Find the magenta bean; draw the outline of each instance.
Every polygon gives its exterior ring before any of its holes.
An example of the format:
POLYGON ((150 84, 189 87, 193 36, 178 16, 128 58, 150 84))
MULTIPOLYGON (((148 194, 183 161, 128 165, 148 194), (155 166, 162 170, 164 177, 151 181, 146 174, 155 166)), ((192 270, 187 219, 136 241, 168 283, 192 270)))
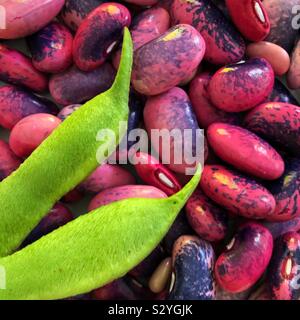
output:
POLYGON ((213 271, 215 259, 214 251, 211 245, 205 241, 193 236, 183 236, 178 239, 174 245, 172 258, 175 274, 175 282, 168 298, 170 300, 213 300, 215 297, 215 286, 213 276, 213 271))
POLYGON ((137 298, 131 289, 127 284, 124 278, 120 278, 98 289, 93 290, 91 293, 91 298, 94 300, 136 300, 137 298))
POLYGON ((299 159, 287 159, 286 164, 286 168, 284 174, 280 178, 269 185, 269 189, 272 193, 276 201, 276 208, 272 215, 268 217, 268 220, 273 221, 287 221, 300 216, 300 163, 299 159))
POLYGON ((289 52, 291 52, 296 38, 298 33, 298 28, 293 28, 293 18, 297 19, 293 13, 293 8, 299 4, 299 0, 263 0, 262 2, 265 9, 268 15, 271 25, 271 29, 266 41, 274 43, 280 46, 289 52))
POLYGON ((257 106, 245 117, 245 124, 246 128, 294 155, 300 155, 300 107, 291 104, 278 102, 269 102, 257 106))
POLYGON ((212 201, 198 188, 193 194, 188 201, 185 207, 188 221, 195 232, 203 239, 209 241, 220 241, 226 236, 228 228, 228 217, 225 211, 212 201))
POLYGON ((56 203, 50 211, 39 223, 29 235, 28 235, 21 246, 24 247, 36 241, 40 238, 45 235, 66 224, 74 219, 73 215, 69 209, 60 203, 56 203))
POLYGON ((80 108, 81 104, 73 104, 68 106, 67 106, 61 109, 60 111, 57 115, 57 117, 63 121, 68 117, 75 111, 80 108))
POLYGON ((1 181, 7 177, 20 166, 21 162, 21 161, 13 152, 5 141, 1 140, 0 141, 0 181, 1 181))
POLYGON ((55 129, 61 122, 61 120, 55 116, 48 114, 39 113, 30 115, 24 118, 15 125, 11 132, 9 139, 9 143, 10 147, 17 156, 24 158, 30 155, 55 129))
POLYGON ((56 105, 49 100, 34 95, 30 92, 22 88, 17 87, 12 85, 7 85, 0 87, 0 125, 5 128, 12 129, 15 124, 25 117, 29 115, 39 113, 47 113, 55 115, 58 113, 58 109, 56 105))
MULTIPOLYGON (((177 87, 175 87, 164 93, 148 99, 144 111, 144 119, 146 128, 150 137, 151 135, 151 130, 159 130, 166 129, 170 132, 174 129, 180 130, 182 137, 182 139, 175 138, 171 140, 170 147, 170 161, 162 161, 163 163, 168 162, 167 166, 173 171, 181 173, 185 173, 187 169, 195 166, 196 161, 200 162, 201 159, 184 159, 178 164, 176 150, 185 150, 192 150, 194 154, 196 148, 195 145, 197 137, 197 129, 199 129, 195 115, 193 112, 191 103, 185 91, 177 87), (184 129, 190 129, 192 134, 191 139, 184 139, 184 129)), ((164 159, 164 154, 162 150, 162 146, 158 138, 151 141, 154 148, 159 154, 161 159, 164 159)))
MULTIPOLYGON (((170 18, 168 12, 164 9, 159 7, 155 7, 144 11, 137 15, 133 20, 132 24, 130 28, 133 44, 134 50, 136 50, 145 44, 158 37, 164 33, 169 29, 170 23, 170 18)), ((119 65, 121 54, 121 48, 115 54, 113 60, 113 66, 117 69, 119 65)))
MULTIPOLYGON (((42 28, 50 22, 60 11, 64 4, 64 0, 1 0, 1 21, 3 18, 3 12, 4 10, 5 28, 0 28, 0 39, 15 39, 24 37, 32 34, 36 32, 42 28)), ((3 21, 0 22, 3 24, 3 21)))
POLYGON ((228 246, 226 251, 220 255, 216 262, 215 269, 215 274, 218 284, 225 290, 234 293, 245 291, 256 283, 265 271, 271 258, 273 247, 273 239, 271 233, 264 226, 254 223, 246 223, 240 227, 236 235, 228 246))
POLYGON ((298 105, 298 101, 297 100, 293 95, 285 86, 280 80, 276 79, 275 80, 275 81, 273 89, 271 93, 268 98, 263 102, 281 102, 291 104, 298 105))
POLYGON ((129 26, 131 22, 131 15, 127 8, 120 4, 114 3, 104 3, 92 11, 83 22, 78 29, 74 39, 73 54, 74 60, 79 69, 86 71, 91 71, 102 65, 105 61, 107 57, 115 47, 122 36, 122 31, 125 26, 129 26))
POLYGON ((115 75, 115 69, 108 63, 104 63, 101 67, 89 72, 84 72, 80 70, 75 66, 60 74, 54 75, 50 78, 49 87, 50 92, 54 100, 58 103, 64 105, 76 104, 84 102, 109 89, 113 82, 115 75))
POLYGON ((142 180, 150 185, 158 188, 164 192, 169 196, 174 194, 178 192, 181 188, 181 186, 172 172, 159 162, 157 159, 150 155, 140 152, 136 154, 134 159, 135 163, 134 167, 137 173, 142 180))
POLYGON ((79 190, 83 191, 84 193, 88 193, 93 194, 98 193, 106 189, 117 187, 125 185, 131 185, 135 184, 135 179, 131 173, 121 167, 117 165, 103 164, 96 169, 88 178, 79 185, 79 190))
POLYGON ((57 73, 62 72, 68 68, 72 63, 72 55, 73 37, 69 30, 63 25, 57 22, 52 22, 30 37, 28 39, 29 48, 32 56, 32 62, 35 68, 43 72, 48 73, 57 73))
POLYGON ((225 208, 230 212, 240 215, 247 218, 258 219, 264 219, 271 216, 275 209, 276 203, 272 194, 262 185, 250 178, 241 174, 237 171, 230 169, 220 165, 205 165, 200 183, 201 188, 208 197, 221 206, 225 208))
POLYGON ((128 185, 107 189, 101 192, 92 199, 87 210, 91 211, 101 206, 106 205, 110 203, 124 199, 131 198, 164 198, 168 196, 162 191, 156 188, 151 186, 141 185, 128 185))
POLYGON ((108 1, 100 0, 66 0, 63 8, 61 12, 61 16, 64 22, 71 30, 76 31, 82 22, 86 17, 87 15, 101 4, 108 1))
POLYGON ((34 68, 30 59, 22 53, 20 51, 10 48, 6 45, 0 44, 0 80, 6 82, 18 85, 24 86, 37 92, 42 92, 46 90, 48 85, 48 80, 44 74, 34 68))
POLYGON ((292 219, 286 221, 278 222, 273 222, 267 221, 261 222, 262 225, 268 229, 271 233, 273 237, 273 239, 276 239, 286 233, 291 232, 296 232, 300 231, 300 216, 299 216, 292 219))
POLYGON ((207 47, 205 54, 205 59, 214 64, 221 65, 238 62, 243 56, 245 52, 245 45, 244 40, 227 18, 223 14, 210 0, 197 0, 193 1, 185 0, 174 0, 171 9, 171 16, 174 23, 184 23, 192 25, 200 32, 204 39, 207 47))
POLYGON ((273 147, 259 137, 244 128, 223 123, 215 123, 210 125, 207 131, 207 135, 209 143, 216 155, 239 170, 246 173, 265 180, 274 180, 279 178, 284 172, 284 162, 282 158, 273 147))
POLYGON ((205 44, 204 40, 197 30, 191 26, 183 24, 175 26, 159 37, 147 43, 135 51, 132 76, 132 83, 134 88, 142 94, 149 95, 155 95, 160 94, 178 85, 183 81, 192 76, 202 60, 205 50, 205 44))
POLYGON ((267 283, 271 293, 272 298, 278 300, 299 300, 300 296, 299 280, 300 276, 300 233, 289 232, 279 238, 275 241, 274 250, 267 276, 267 283))
POLYGON ((207 71, 198 75, 191 81, 189 89, 189 96, 191 100, 194 112, 195 112, 198 122, 201 128, 207 129, 210 124, 217 122, 222 122, 234 124, 239 124, 241 120, 239 114, 233 113, 229 113, 225 112, 214 106, 210 100, 208 93, 208 87, 211 76, 207 71))
POLYGON ((274 83, 274 72, 270 64, 265 59, 259 58, 254 58, 242 63, 225 66, 216 72, 210 81, 208 91, 212 103, 219 108, 227 112, 240 112, 248 110, 254 107, 265 100, 272 91, 274 83))

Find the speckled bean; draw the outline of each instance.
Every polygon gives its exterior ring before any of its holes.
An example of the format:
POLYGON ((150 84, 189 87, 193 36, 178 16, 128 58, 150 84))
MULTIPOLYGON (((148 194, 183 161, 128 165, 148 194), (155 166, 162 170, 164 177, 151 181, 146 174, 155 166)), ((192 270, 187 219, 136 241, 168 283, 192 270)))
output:
POLYGON ((254 223, 246 223, 240 227, 236 235, 228 246, 226 251, 220 255, 216 262, 215 269, 215 274, 217 282, 223 289, 233 293, 241 292, 246 290, 256 283, 265 271, 271 258, 273 247, 273 239, 271 233, 264 226, 254 223))
POLYGON ((207 135, 209 143, 216 155, 239 170, 246 173, 257 177, 261 179, 270 180, 278 179, 284 173, 284 162, 282 158, 272 146, 251 132, 241 127, 231 125, 223 123, 214 123, 208 128, 207 135))
POLYGON ((270 64, 264 59, 258 58, 254 58, 242 63, 225 66, 217 71, 213 76, 209 83, 208 92, 212 102, 219 108, 227 112, 239 112, 249 110, 265 100, 271 92, 274 84, 274 72, 270 64))
POLYGON ((195 112, 198 122, 201 128, 207 129, 209 125, 215 122, 222 122, 234 124, 239 124, 241 120, 239 114, 233 113, 228 113, 214 106, 210 100, 208 92, 208 86, 212 76, 208 72, 204 72, 195 76, 195 78, 191 81, 189 89, 189 96, 191 100, 194 112, 195 112))
POLYGON ((124 199, 133 198, 164 198, 168 196, 165 193, 155 187, 143 185, 128 185, 107 189, 101 192, 92 199, 87 210, 91 211, 101 206, 106 205, 110 203, 124 199))
POLYGON ((171 9, 171 16, 174 23, 186 23, 195 27, 202 35, 205 41, 207 49, 205 53, 205 59, 214 64, 221 65, 238 62, 243 57, 245 50, 245 44, 243 39, 231 23, 215 5, 209 0, 196 0, 192 1, 188 0, 174 0, 171 9))
POLYGON ((231 212, 248 218, 263 219, 269 216, 274 212, 275 206, 275 200, 271 193, 264 187, 254 180, 235 171, 220 165, 206 165, 204 168, 200 184, 201 188, 208 197, 231 212))
MULTIPOLYGON (((154 7, 149 9, 142 12, 136 16, 134 18, 130 28, 133 44, 134 51, 138 49, 143 45, 158 37, 164 33, 169 29, 170 23, 170 17, 168 11, 162 8, 158 7, 154 7)), ((120 49, 114 54, 113 61, 113 66, 117 69, 120 61, 121 51, 120 49)))
MULTIPOLYGON (((176 172, 185 173, 186 168, 191 168, 195 166, 195 163, 186 163, 185 159, 181 159, 183 160, 181 164, 175 163, 177 154, 173 151, 179 150, 183 150, 183 148, 189 148, 185 150, 195 150, 196 134, 196 130, 199 129, 195 114, 194 114, 190 100, 185 91, 175 86, 174 88, 162 94, 148 99, 144 111, 144 119, 146 128, 150 137, 151 135, 151 130, 159 129, 158 130, 166 129, 170 132, 174 129, 180 130, 183 139, 172 139, 170 145, 170 160, 167 166, 172 170, 176 172), (184 139, 183 129, 188 129, 192 130, 193 138, 191 139, 184 139)), ((159 154, 162 159, 165 154, 162 151, 162 143, 157 139, 153 139, 152 144, 154 148, 159 154)), ((196 160, 201 161, 201 158, 196 160)))
POLYGON ((267 219, 273 221, 286 221, 294 218, 300 216, 300 159, 286 159, 286 168, 284 174, 280 178, 280 179, 270 184, 269 189, 275 197, 276 203, 276 208, 272 215, 267 219))
POLYGON ((23 37, 27 36, 36 32, 42 28, 50 22, 59 12, 64 4, 64 0, 20 0, 22 1, 14 0, 2 0, 1 3, 2 8, 5 8, 5 19, 6 24, 5 28, 0 28, 0 39, 14 39, 23 37))
POLYGON ((261 222, 263 226, 264 226, 270 231, 272 235, 274 240, 288 232, 296 232, 300 231, 300 216, 299 216, 289 220, 280 222, 273 222, 265 221, 261 222))
POLYGON ((267 140, 279 146, 295 155, 300 155, 300 107, 288 103, 272 102, 262 104, 254 108, 245 118, 245 127, 267 140))
POLYGON ((103 64, 108 56, 112 51, 122 37, 122 31, 125 26, 129 26, 131 22, 131 16, 129 10, 123 5, 115 3, 104 3, 92 11, 84 20, 78 29, 74 39, 73 52, 74 60, 78 68, 84 71, 90 71, 95 69, 103 64))
POLYGON ((204 40, 197 30, 189 25, 181 24, 175 26, 159 37, 147 43, 141 47, 135 52, 132 76, 132 83, 135 89, 139 92, 146 95, 155 95, 160 94, 170 89, 184 81, 193 74, 202 60, 205 50, 205 44, 204 40))
POLYGON ((6 85, 1 87, 0 88, 0 125, 5 128, 12 129, 15 124, 22 119, 27 116, 32 114, 41 113, 47 113, 55 115, 58 113, 58 109, 56 105, 49 100, 34 95, 30 92, 22 88, 17 87, 12 85, 6 85))
POLYGON ((43 72, 48 73, 57 73, 62 72, 68 68, 72 63, 72 53, 73 37, 69 30, 63 25, 57 22, 52 22, 33 35, 28 38, 28 43, 29 47, 32 57, 32 62, 35 68, 43 72))
POLYGON ((80 70, 75 66, 73 66, 63 73, 54 75, 50 78, 49 87, 50 92, 54 100, 58 103, 63 105, 76 104, 84 102, 92 98, 98 94, 109 89, 113 82, 115 75, 115 69, 108 63, 104 63, 101 67, 89 72, 84 72, 80 70))
POLYGON ((65 0, 65 3, 63 9, 61 10, 61 14, 60 14, 64 22, 71 30, 76 31, 82 22, 90 12, 96 8, 101 4, 108 1, 100 0, 65 0))
POLYGON ((297 300, 300 298, 299 277, 300 272, 299 268, 300 264, 300 234, 294 232, 290 232, 277 239, 275 243, 273 256, 271 260, 267 278, 268 288, 270 289, 272 298, 278 300, 297 300))
POLYGON ((96 169, 85 181, 80 184, 79 188, 82 192, 93 194, 98 193, 106 189, 117 187, 124 185, 135 185, 135 179, 132 174, 128 171, 117 165, 103 164, 96 169))
POLYGON ((22 53, 20 51, 10 48, 6 45, 0 44, 0 80, 6 82, 27 87, 33 91, 42 92, 46 90, 48 85, 48 80, 44 74, 34 68, 30 59, 22 53))
POLYGON ((191 226, 196 233, 203 239, 209 241, 220 241, 226 236, 228 228, 228 217, 225 211, 212 201, 198 188, 193 194, 188 201, 186 205, 186 210, 187 218, 191 226))
POLYGON ((170 300, 213 300, 215 297, 215 285, 213 277, 213 271, 215 259, 214 251, 211 245, 207 242, 197 237, 191 236, 183 236, 178 239, 174 245, 172 258, 175 274, 175 282, 168 298, 170 300))
POLYGON ((270 21, 271 27, 270 32, 268 36, 265 40, 276 44, 282 47, 289 52, 293 49, 294 41, 298 33, 297 29, 292 27, 292 21, 295 16, 292 11, 293 7, 299 4, 299 0, 263 0, 263 5, 268 15, 270 21))
POLYGON ((68 106, 67 106, 61 109, 60 111, 57 115, 57 117, 63 121, 68 117, 75 111, 80 108, 81 104, 73 104, 68 106))

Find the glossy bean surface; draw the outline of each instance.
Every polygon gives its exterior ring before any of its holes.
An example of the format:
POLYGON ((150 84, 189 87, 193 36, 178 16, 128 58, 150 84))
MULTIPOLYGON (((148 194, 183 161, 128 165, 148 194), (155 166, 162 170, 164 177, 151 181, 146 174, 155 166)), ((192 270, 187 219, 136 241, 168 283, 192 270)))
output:
POLYGON ((133 87, 142 94, 149 95, 155 95, 160 94, 176 86, 193 74, 198 67, 203 58, 206 46, 204 40, 197 30, 189 25, 181 24, 175 26, 159 37, 147 43, 135 51, 132 79, 133 87))
POLYGON ((170 300, 213 300, 215 296, 215 286, 213 276, 213 271, 215 259, 214 251, 211 245, 207 242, 196 237, 187 236, 183 236, 178 239, 174 245, 172 258, 175 274, 175 282, 168 298, 170 300))
POLYGON ((8 144, 3 140, 0 140, 0 182, 8 176, 20 166, 21 162, 21 161, 13 152, 10 148, 8 144))
POLYGON ((30 59, 21 52, 17 50, 10 48, 4 44, 0 44, 0 80, 6 82, 18 85, 24 86, 34 91, 41 92, 45 91, 47 89, 48 81, 47 77, 39 71, 35 69, 30 59))
POLYGON ((56 105, 49 100, 44 98, 39 97, 35 95, 23 88, 12 85, 7 85, 0 87, 0 125, 5 128, 12 129, 15 124, 25 117, 32 114, 41 113, 47 113, 55 115, 58 113, 58 109, 56 105))
POLYGON ((300 298, 299 277, 300 253, 300 233, 289 232, 276 240, 274 247, 274 254, 273 254, 268 273, 268 288, 270 289, 272 298, 278 300, 297 300, 300 298))
POLYGON ((215 271, 216 280, 221 287, 226 290, 233 293, 241 292, 246 290, 256 283, 265 271, 270 261, 273 249, 273 239, 271 233, 264 227, 255 223, 248 223, 240 227, 236 235, 225 252, 220 255, 216 262, 215 271))
POLYGON ((191 103, 187 94, 181 88, 175 87, 167 92, 148 99, 144 111, 144 119, 146 128, 149 136, 151 136, 152 130, 159 130, 166 129, 170 132, 175 129, 174 136, 168 146, 160 139, 152 139, 152 145, 163 160, 165 156, 169 157, 168 153, 163 153, 163 147, 168 148, 170 155, 170 159, 165 158, 167 165, 170 169, 176 172, 185 173, 187 169, 193 167, 196 161, 200 161, 203 159, 195 159, 195 154, 191 155, 186 159, 182 157, 176 161, 178 157, 178 151, 189 150, 196 152, 196 139, 200 139, 197 133, 198 125, 191 103), (188 139, 184 138, 184 129, 190 129, 192 136, 188 139))
POLYGON ((122 37, 122 31, 125 26, 129 26, 131 22, 131 16, 129 11, 125 6, 115 3, 104 3, 92 11, 86 18, 77 30, 74 40, 73 53, 74 60, 78 68, 84 71, 90 71, 95 69, 103 64, 108 56, 122 37))
POLYGON ((184 23, 192 25, 200 32, 204 39, 207 47, 205 54, 205 59, 214 64, 221 65, 238 62, 243 57, 245 50, 245 44, 243 39, 227 18, 223 14, 221 10, 210 0, 197 0, 193 1, 185 0, 174 0, 171 7, 171 15, 174 23, 184 23))
POLYGON ((35 68, 43 72, 48 73, 57 73, 62 72, 68 68, 72 63, 73 60, 72 55, 73 37, 70 31, 63 25, 57 22, 52 22, 30 37, 28 39, 29 48, 32 56, 32 62, 35 68))
POLYGON ((245 111, 254 107, 265 100, 271 92, 274 84, 274 72, 270 64, 264 59, 258 58, 254 58, 243 63, 225 66, 217 71, 210 80, 208 92, 212 102, 220 109, 229 112, 238 112, 245 111))
POLYGON ((30 155, 59 125, 61 122, 61 120, 53 115, 39 113, 28 116, 24 118, 15 125, 11 132, 9 139, 9 144, 11 148, 18 157, 24 158, 30 155))
POLYGON ((212 201, 198 188, 193 194, 188 201, 185 208, 188 221, 191 226, 196 233, 203 239, 209 241, 217 241, 221 240, 225 237, 228 230, 228 217, 224 209, 220 207, 212 201))
POLYGON ((296 155, 300 155, 300 137, 299 133, 300 129, 300 107, 291 104, 278 102, 271 102, 262 104, 254 108, 245 118, 245 127, 274 144, 278 145, 292 154, 296 155))
POLYGON ((209 198, 230 211, 237 214, 248 218, 263 219, 269 216, 274 212, 275 206, 275 200, 271 193, 264 187, 254 180, 241 174, 237 171, 232 170, 220 165, 205 165, 200 184, 201 188, 209 198))
POLYGON ((89 205, 89 212, 101 206, 107 205, 107 204, 124 199, 131 198, 163 198, 167 197, 165 193, 155 187, 143 185, 126 185, 128 186, 123 186, 107 189, 101 192, 93 198, 89 205))
POLYGON ((58 103, 63 105, 76 104, 87 101, 96 95, 105 91, 110 87, 113 82, 115 75, 115 70, 109 63, 105 63, 100 67, 92 71, 88 72, 84 72, 80 70, 75 66, 60 74, 54 75, 50 78, 49 87, 50 92, 54 100, 58 103))
POLYGON ((284 171, 284 162, 282 158, 274 148, 262 139, 251 132, 241 127, 231 125, 223 123, 214 123, 208 128, 207 135, 209 143, 217 156, 241 171, 265 180, 274 180, 280 177, 284 171))
POLYGON ((205 72, 198 75, 190 82, 189 91, 189 96, 191 100, 194 112, 195 112, 198 122, 201 128, 207 129, 212 123, 218 122, 222 122, 234 124, 238 124, 241 120, 239 114, 226 112, 214 106, 210 99, 208 92, 208 86, 211 79, 212 75, 207 72, 205 72))
POLYGON ((27 36, 36 32, 49 23, 59 12, 64 4, 64 0, 55 0, 51 1, 47 0, 28 0, 18 1, 6 0, 2 0, 1 3, 2 8, 5 8, 5 15, 6 21, 5 28, 0 28, 0 39, 14 39, 23 37, 27 36))

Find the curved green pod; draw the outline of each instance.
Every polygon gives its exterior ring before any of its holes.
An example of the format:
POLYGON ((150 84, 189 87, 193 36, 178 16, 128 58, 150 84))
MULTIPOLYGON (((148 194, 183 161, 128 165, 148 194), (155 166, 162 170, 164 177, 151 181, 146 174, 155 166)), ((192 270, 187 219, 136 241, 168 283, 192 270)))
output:
POLYGON ((192 179, 180 192, 169 198, 155 199, 129 199, 113 203, 99 208, 90 213, 80 217, 66 225, 49 234, 22 250, 0 260, 0 266, 6 275, 6 290, 0 290, 0 299, 60 299, 87 292, 104 285, 124 275, 149 255, 152 250, 157 246, 173 223, 177 215, 199 183, 201 168, 200 166, 192 179))
POLYGON ((26 236, 57 201, 87 177, 99 164, 96 158, 96 153, 102 142, 95 140, 99 130, 108 128, 114 131, 119 141, 126 132, 125 127, 119 135, 119 128, 121 120, 127 122, 128 114, 128 102, 132 61, 132 42, 129 31, 125 27, 121 63, 113 86, 107 91, 97 96, 88 102, 66 119, 32 154, 13 174, 0 183, 0 256, 4 256, 14 251, 26 236))

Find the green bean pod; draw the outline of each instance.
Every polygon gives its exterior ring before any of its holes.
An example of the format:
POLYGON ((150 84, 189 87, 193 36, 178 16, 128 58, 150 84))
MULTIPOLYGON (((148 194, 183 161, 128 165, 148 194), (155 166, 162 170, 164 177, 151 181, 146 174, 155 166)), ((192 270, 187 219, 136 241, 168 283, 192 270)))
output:
POLYGON ((6 289, 0 291, 0 299, 40 299, 60 299, 88 292, 121 277, 147 257, 159 243, 170 228, 176 217, 200 181, 201 166, 191 180, 180 192, 169 198, 155 199, 127 199, 101 207, 88 214, 82 216, 62 227, 43 237, 33 244, 10 256, 0 259, 0 268, 6 273, 6 289))
POLYGON ((129 31, 125 27, 121 63, 113 86, 107 91, 97 96, 88 102, 66 119, 32 154, 13 174, 0 183, 0 256, 4 256, 16 250, 22 241, 46 214, 57 201, 87 177, 99 164, 96 158, 98 148, 106 142, 97 142, 96 137, 99 130, 108 128, 114 131, 119 142, 126 131, 125 127, 119 135, 120 121, 127 121, 128 115, 128 102, 132 61, 132 41, 129 31))

